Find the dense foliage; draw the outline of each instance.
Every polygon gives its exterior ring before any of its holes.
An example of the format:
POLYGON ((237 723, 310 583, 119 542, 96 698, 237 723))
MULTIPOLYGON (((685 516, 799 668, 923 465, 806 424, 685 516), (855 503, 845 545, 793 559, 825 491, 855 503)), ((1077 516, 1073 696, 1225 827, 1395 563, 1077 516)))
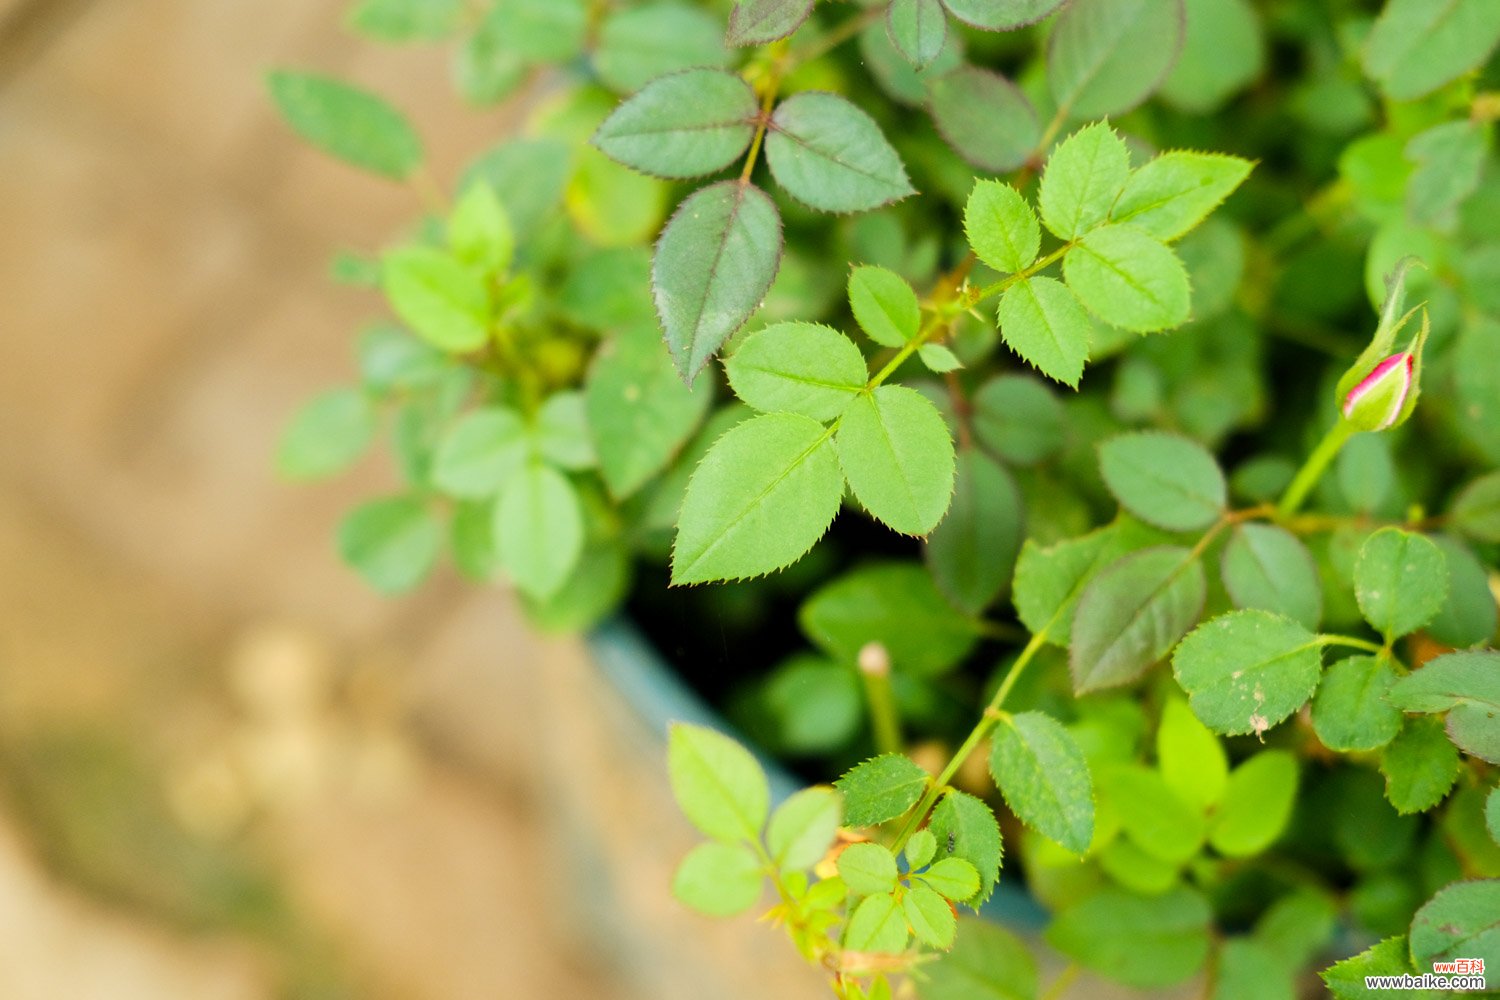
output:
POLYGON ((722 734, 682 725, 671 733, 671 779, 685 813, 708 838, 677 871, 677 897, 709 914, 741 913, 775 886, 774 916, 846 1000, 914 990, 927 1000, 1039 995, 1035 961, 1006 929, 954 915, 991 897, 1005 856, 1052 915, 1045 940, 1076 965, 1149 990, 1204 974, 1218 999, 1292 997, 1299 975, 1349 954, 1322 974, 1336 996, 1364 996, 1364 975, 1433 971, 1433 962, 1483 957, 1500 973, 1500 653, 1493 652, 1500 576, 1500 172, 1493 152, 1500 8, 1494 0, 749 0, 710 2, 359 0, 349 24, 380 41, 451 43, 456 88, 475 104, 528 94, 527 128, 477 157, 448 198, 425 170, 418 133, 385 98, 314 73, 274 72, 270 91, 290 126, 335 157, 418 189, 428 209, 404 240, 374 257, 341 255, 336 275, 381 290, 393 316, 360 334, 360 384, 318 396, 292 422, 278 459, 290 477, 340 472, 386 427, 404 486, 351 512, 337 532, 343 556, 377 588, 400 592, 423 579, 445 549, 471 578, 507 577, 544 627, 586 628, 667 562, 672 584, 710 584, 695 607, 765 629, 790 594, 809 645, 741 683, 729 709, 763 745, 837 780, 774 803, 755 757, 722 734), (863 557, 850 521, 890 529, 863 557))

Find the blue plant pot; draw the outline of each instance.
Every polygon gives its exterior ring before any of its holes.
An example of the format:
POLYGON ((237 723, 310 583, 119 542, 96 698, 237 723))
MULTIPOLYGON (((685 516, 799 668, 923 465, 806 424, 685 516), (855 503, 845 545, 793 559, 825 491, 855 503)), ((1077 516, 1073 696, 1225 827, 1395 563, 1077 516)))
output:
MULTIPOLYGON (((586 638, 593 660, 602 676, 651 730, 662 736, 662 757, 665 761, 667 726, 676 720, 710 727, 744 741, 743 736, 683 682, 628 618, 616 617, 595 628, 586 638)), ((981 912, 984 916, 1016 929, 1038 930, 1045 924, 1048 915, 1042 906, 1026 892, 1002 879, 981 912)), ((773 802, 781 802, 800 787, 802 783, 787 772, 779 763, 757 750, 756 754, 769 778, 773 802)))

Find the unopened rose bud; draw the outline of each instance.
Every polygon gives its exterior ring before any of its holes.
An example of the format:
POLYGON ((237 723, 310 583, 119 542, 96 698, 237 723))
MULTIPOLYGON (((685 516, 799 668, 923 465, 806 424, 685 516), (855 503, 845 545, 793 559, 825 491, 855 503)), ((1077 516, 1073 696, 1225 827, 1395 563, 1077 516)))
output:
POLYGON ((1409 352, 1402 352, 1385 358, 1347 393, 1341 407, 1343 417, 1359 431, 1381 431, 1391 428, 1401 421, 1414 384, 1414 355, 1409 352))

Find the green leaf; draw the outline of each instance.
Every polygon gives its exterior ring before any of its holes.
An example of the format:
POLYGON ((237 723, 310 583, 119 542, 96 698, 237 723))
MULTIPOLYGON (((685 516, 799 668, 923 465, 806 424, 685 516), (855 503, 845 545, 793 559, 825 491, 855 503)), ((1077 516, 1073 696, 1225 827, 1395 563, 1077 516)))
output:
POLYGON ((1190 289, 1187 273, 1180 259, 1165 245, 1131 225, 1111 224, 1090 231, 1065 257, 1062 265, 1068 285, 1090 311, 1115 327, 1141 333, 1154 332, 1179 326, 1190 317, 1190 289))
POLYGON ((1051 716, 1041 712, 1027 712, 1002 719, 993 733, 990 770, 1010 809, 1025 823, 1079 856, 1087 851, 1093 835, 1094 820, 1093 791, 1087 761, 1068 731, 1051 716))
POLYGON ((976 909, 990 896, 997 881, 1003 852, 1000 828, 991 810, 982 800, 961 791, 948 791, 933 811, 928 827, 937 839, 938 846, 936 867, 948 858, 962 859, 972 865, 979 875, 980 883, 978 893, 955 902, 963 902, 976 909))
POLYGON ((872 842, 861 842, 848 845, 838 856, 837 863, 838 873, 850 891, 858 895, 893 892, 897 885, 898 871, 895 859, 888 848, 872 842))
POLYGON ((930 371, 940 374, 958 370, 964 367, 963 363, 951 349, 943 345, 934 343, 928 343, 920 346, 917 352, 918 357, 930 371))
POLYGON ((1160 85, 1175 64, 1184 33, 1185 15, 1181 0, 1093 0, 1069 5, 1054 23, 1047 58, 1047 78, 1054 100, 1076 119, 1091 119, 1120 114, 1142 102, 1160 85))
POLYGON ((741 913, 754 906, 761 896, 764 878, 759 861, 754 852, 744 845, 712 841, 697 845, 683 860, 674 875, 672 887, 673 895, 681 902, 699 912, 711 916, 727 917, 741 913))
POLYGON ((809 17, 815 0, 738 0, 730 16, 727 37, 728 44, 735 46, 761 45, 785 37, 797 29, 809 17))
POLYGON ((1041 136, 1041 130, 1032 105, 1018 88, 998 73, 965 64, 928 81, 929 106, 936 128, 952 148, 968 163, 992 173, 1006 173, 1019 167, 1031 156, 1041 136))
POLYGON ((863 355, 850 339, 830 327, 812 323, 792 322, 771 325, 746 337, 725 363, 731 387, 742 400, 761 412, 795 412, 823 422, 840 415, 864 388, 869 375, 863 355))
MULTIPOLYGON (((912 871, 925 867, 932 859, 936 850, 936 840, 932 833, 924 828, 914 832, 908 840, 903 853, 907 862, 908 869, 912 871)), ((977 873, 975 877, 977 883, 977 873)))
POLYGON ((462 0, 360 0, 348 13, 347 22, 352 29, 370 38, 389 43, 438 40, 450 35, 459 27, 465 9, 462 0))
POLYGON ((890 893, 867 896, 851 912, 844 935, 844 947, 848 950, 863 953, 895 954, 904 951, 908 940, 908 929, 901 905, 890 893))
POLYGON ((1046 940, 1066 956, 1121 983, 1141 989, 1157 989, 1177 984, 1199 971, 1208 956, 1211 908, 1199 893, 1186 888, 1177 888, 1155 897, 1141 897, 1116 889, 1104 889, 1059 912, 1046 932, 1046 940))
POLYGON ((1209 830, 1209 842, 1219 853, 1228 857, 1246 857, 1260 853, 1270 846, 1286 828, 1295 802, 1298 783, 1298 765, 1295 755, 1283 750, 1265 750, 1247 759, 1230 773, 1223 798, 1212 818, 1209 830))
POLYGON ((1220 950, 1212 1000, 1297 1000, 1298 992, 1292 969, 1277 961, 1275 955, 1262 944, 1249 938, 1237 937, 1226 941, 1220 950))
POLYGON ((945 5, 954 16, 971 26, 990 31, 1008 31, 1037 22, 1061 6, 1063 0, 945 0, 945 5))
POLYGON ((758 840, 769 810, 769 787, 764 772, 751 753, 731 738, 708 728, 684 723, 673 723, 669 735, 669 771, 673 793, 679 807, 694 826, 707 836, 719 841, 758 840))
POLYGON ((1131 175, 1128 149, 1123 141, 1107 123, 1100 122, 1084 127, 1059 144, 1048 159, 1038 192, 1038 202, 1042 220, 1050 231, 1065 241, 1081 236, 1105 222, 1131 175))
POLYGON ((991 921, 977 918, 959 919, 957 936, 953 949, 924 967, 925 980, 920 987, 921 1000, 1036 1000, 1038 993, 1038 976, 1032 950, 1014 934, 991 921))
POLYGON ((1014 480, 1003 467, 975 449, 965 449, 957 455, 954 497, 946 516, 931 533, 924 548, 924 559, 939 589, 958 609, 976 616, 1002 593, 1009 582, 1023 536, 1023 500, 1014 480))
POLYGON ((789 756, 824 754, 841 749, 855 736, 865 719, 865 698, 852 663, 837 663, 812 653, 793 654, 776 666, 767 677, 755 684, 750 710, 753 714, 752 726, 769 748, 789 756))
POLYGON ((1369 76, 1380 82, 1388 97, 1403 101, 1425 95, 1485 62, 1500 40, 1500 10, 1488 0, 1445 0, 1437 4, 1427 0, 1389 0, 1364 42, 1364 67, 1369 76))
POLYGON ((1387 992, 1392 996, 1410 996, 1412 991, 1370 991, 1366 986, 1366 977, 1376 975, 1400 976, 1413 974, 1414 970, 1408 955, 1406 937, 1393 937, 1384 940, 1356 955, 1321 971, 1320 976, 1332 995, 1342 1000, 1366 1000, 1383 992, 1387 992))
POLYGON ((1084 590, 1075 608, 1069 664, 1076 694, 1132 682, 1165 655, 1198 619, 1204 605, 1206 584, 1200 562, 1181 547, 1163 546, 1146 549, 1121 559, 1094 577, 1084 590))
POLYGON ((463 98, 472 104, 483 106, 499 102, 516 90, 525 81, 529 69, 524 53, 513 47, 507 34, 506 13, 499 3, 491 7, 475 29, 454 53, 452 71, 455 87, 463 98))
POLYGON ((1014 282, 1001 296, 997 309, 997 319, 1002 337, 1014 352, 1045 375, 1071 387, 1076 388, 1089 354, 1092 324, 1073 292, 1059 281, 1046 277, 1033 277, 1014 282))
POLYGON ((503 407, 485 407, 467 413, 449 427, 438 447, 433 463, 432 480, 437 488, 453 496, 467 498, 483 498, 497 494, 503 483, 514 474, 528 458, 531 447, 524 421, 516 411, 503 407))
POLYGON ((696 68, 720 68, 728 65, 732 58, 723 43, 719 18, 704 10, 670 1, 614 11, 602 21, 593 63, 602 82, 619 93, 632 93, 645 87, 656 77, 696 68))
POLYGON ((534 598, 545 599, 556 593, 567 580, 582 555, 584 536, 582 514, 577 493, 567 478, 554 469, 536 460, 517 469, 502 487, 495 510, 494 535, 503 566, 519 590, 534 598))
POLYGON ((1355 593, 1365 619, 1390 639, 1413 632, 1434 618, 1447 602, 1448 577, 1446 559, 1436 545, 1424 536, 1389 526, 1374 533, 1362 545, 1354 572, 1355 593))
POLYGON ((505 39, 511 47, 535 63, 561 63, 573 58, 582 51, 588 27, 588 11, 585 0, 505 0, 494 7, 496 37, 505 39))
POLYGON ((884 385, 858 396, 842 415, 836 439, 839 461, 853 494, 873 516, 900 533, 924 536, 935 528, 949 506, 954 488, 955 462, 953 443, 947 425, 936 408, 921 394, 904 386, 884 385))
POLYGON ((1500 959, 1500 878, 1456 882, 1441 890, 1418 911, 1412 922, 1410 934, 1411 957, 1418 967, 1426 969, 1436 962, 1468 957, 1485 959, 1487 975, 1491 964, 1500 959))
POLYGON ((369 501, 349 511, 338 527, 338 549, 343 560, 351 566, 374 588, 385 593, 396 593, 411 589, 424 578, 434 564, 442 546, 443 534, 441 526, 420 497, 400 496, 369 501))
POLYGON ((281 476, 294 480, 306 480, 326 477, 347 469, 363 454, 377 430, 378 414, 369 397, 360 389, 339 389, 324 393, 310 400, 298 411, 282 436, 276 455, 276 467, 281 476))
POLYGON ((814 787, 798 791, 781 804, 771 816, 766 837, 767 848, 776 864, 785 871, 810 869, 823 858, 833 843, 843 818, 843 798, 837 790, 826 787, 814 787))
POLYGON ((905 280, 886 268, 862 264, 852 270, 848 284, 848 297, 855 320, 872 341, 887 347, 901 347, 918 334, 920 326, 920 307, 916 294, 905 280))
POLYGON ((838 510, 844 486, 830 432, 812 418, 783 413, 762 415, 741 423, 719 438, 698 467, 688 485, 680 512, 672 565, 672 581, 675 585, 757 576, 796 562, 824 534, 838 510))
POLYGON ((1107 531, 1100 530, 1078 538, 1065 540, 1048 547, 1039 546, 1032 537, 1024 543, 1017 563, 1013 587, 1014 600, 1020 620, 1033 634, 1045 630, 1048 640, 1063 647, 1069 644, 1074 609, 1084 584, 1112 553, 1108 552, 1110 537, 1107 531))
POLYGON ((625 101, 602 123, 591 141, 597 148, 624 165, 663 178, 690 178, 716 172, 732 164, 744 153, 754 135, 758 103, 750 86, 739 76, 714 69, 691 69, 654 79, 625 101))
POLYGON ((937 892, 925 885, 917 884, 906 893, 902 902, 904 917, 918 940, 931 947, 945 949, 953 945, 957 929, 957 921, 953 910, 947 900, 937 892))
POLYGON ((571 149, 567 143, 551 138, 512 139, 486 152, 469 167, 459 185, 460 191, 475 182, 487 182, 500 198, 516 231, 522 234, 530 234, 556 209, 563 196, 565 184, 570 172, 571 149))
POLYGON ((477 582, 490 582, 499 570, 498 554, 495 550, 492 529, 492 504, 476 501, 460 501, 454 504, 449 530, 449 545, 456 568, 466 577, 477 582))
POLYGON ((1312 723, 1320 741, 1331 750, 1346 752, 1375 750, 1389 743, 1401 731, 1402 713, 1386 701, 1386 697, 1397 676, 1386 657, 1352 656, 1333 663, 1325 672, 1312 704, 1312 723))
POLYGON ((1444 609, 1426 626, 1430 637, 1445 645, 1460 648, 1487 642, 1495 635, 1500 616, 1495 597, 1489 586, 1488 574, 1483 565, 1465 545, 1448 536, 1432 536, 1433 540, 1443 552, 1447 564, 1449 581, 1449 597, 1444 609))
POLYGON ((1303 888, 1282 896, 1267 908, 1256 923, 1253 936, 1280 964, 1293 969, 1301 968, 1323 952, 1338 930, 1342 930, 1338 903, 1325 891, 1319 888, 1303 888))
POLYGON ((893 0, 886 8, 886 27, 892 44, 917 70, 925 69, 940 54, 946 41, 947 19, 939 0, 893 0))
POLYGON ((1417 164, 1407 185, 1406 200, 1408 214, 1414 222, 1450 230, 1456 222, 1456 210, 1479 187, 1491 144, 1490 128, 1476 121, 1460 120, 1440 124, 1417 134, 1409 141, 1404 151, 1405 158, 1417 164))
POLYGON ((842 97, 823 92, 805 91, 783 100, 772 116, 765 141, 765 155, 772 174, 791 196, 815 209, 831 212, 856 212, 877 208, 915 193, 899 157, 869 115, 842 97))
POLYGON ((969 243, 978 258, 988 266, 998 271, 1010 273, 1020 272, 1035 261, 1040 247, 1040 226, 1035 213, 1022 195, 1013 187, 998 181, 981 179, 973 187, 965 206, 964 225, 969 243))
POLYGON ((1228 774, 1228 760, 1222 743, 1194 714, 1182 698, 1172 697, 1164 703, 1156 738, 1157 761, 1163 780, 1181 799, 1202 809, 1207 809, 1217 804, 1223 796, 1228 774))
POLYGON ((442 350, 459 354, 476 350, 488 340, 491 302, 483 277, 451 255, 429 247, 411 246, 387 253, 382 264, 383 289, 397 315, 420 337, 442 350))
POLYGON ((462 262, 492 274, 502 274, 509 268, 514 252, 515 238, 503 205, 491 187, 481 181, 469 185, 461 196, 448 224, 448 240, 454 255, 462 262))
POLYGON ((845 803, 845 825, 854 828, 873 826, 902 815, 921 797, 930 779, 923 769, 902 754, 888 753, 870 759, 855 766, 833 784, 843 794, 845 803))
POLYGON ((1492 789, 1486 798, 1485 815, 1486 826, 1492 839, 1500 845, 1500 785, 1492 789))
POLYGON ((1458 752, 1445 733, 1441 721, 1433 717, 1417 716, 1405 721, 1400 733, 1386 747, 1381 759, 1380 769, 1386 780, 1386 797, 1400 814, 1429 811, 1445 798, 1459 775, 1461 767, 1458 752))
POLYGON ((1484 652, 1454 653, 1438 657, 1393 685, 1387 697, 1390 703, 1408 712, 1448 712, 1447 727, 1449 737, 1460 749, 1492 763, 1500 763, 1500 653, 1484 652))
POLYGON ((1063 447, 1066 434, 1064 409, 1055 395, 1040 380, 1024 375, 1001 375, 986 382, 972 398, 974 432, 980 443, 1011 465, 1034 465, 1052 456, 1063 447))
POLYGON ((1456 530, 1481 541, 1500 542, 1500 471, 1489 473, 1470 482, 1458 493, 1449 509, 1449 521, 1456 530))
POLYGON ((698 427, 712 402, 711 388, 704 383, 690 389, 679 378, 654 328, 639 326, 626 329, 597 350, 583 390, 588 421, 603 480, 613 496, 620 500, 632 495, 666 466, 698 427))
POLYGON ((1291 619, 1260 610, 1234 611, 1206 621, 1185 638, 1173 656, 1173 669, 1179 683, 1190 696, 1190 704, 1197 717, 1216 732, 1227 735, 1261 733, 1288 717, 1308 700, 1318 682, 1321 669, 1321 643, 1318 637, 1291 619))
POLYGON ((520 595, 528 620, 542 631, 576 633, 588 630, 617 609, 630 589, 633 569, 633 554, 626 549, 622 539, 616 538, 586 545, 579 559, 568 576, 555 592, 542 599, 524 593, 520 595))
POLYGON ((423 156, 421 141, 401 113, 378 96, 325 76, 280 70, 270 72, 267 81, 273 99, 285 120, 301 137, 328 154, 362 169, 397 180, 407 179, 420 164, 423 156))
POLYGON ((1159 772, 1137 764, 1113 764, 1100 769, 1099 782, 1101 797, 1107 804, 1107 812, 1116 816, 1121 827, 1132 842, 1151 858, 1176 866, 1195 856, 1203 845, 1207 827, 1202 810, 1173 791, 1159 772))
POLYGON ((1170 241, 1181 237, 1200 223, 1240 185, 1250 173, 1253 163, 1238 157, 1218 154, 1183 151, 1172 151, 1156 157, 1132 173, 1109 216, 1113 223, 1129 223, 1157 240, 1170 241))
POLYGON ((977 640, 976 625, 946 602, 923 567, 910 563, 875 563, 858 568, 829 582, 809 596, 799 611, 799 623, 810 639, 836 657, 853 664, 864 645, 876 641, 885 647, 897 672, 919 675, 939 674, 954 666, 970 651, 977 640))
POLYGON ((1208 527, 1221 517, 1227 501, 1227 484, 1217 462, 1205 448, 1181 436, 1160 432, 1141 432, 1114 437, 1099 446, 1100 471, 1108 488, 1125 509, 1146 522, 1172 531, 1193 531, 1208 527))
POLYGON ((572 390, 555 393, 548 397, 536 414, 533 432, 537 453, 546 461, 558 467, 571 470, 582 470, 592 468, 598 464, 590 435, 583 393, 572 390))
POLYGON ((1441 712, 1465 702, 1471 702, 1494 709, 1500 709, 1500 653, 1485 651, 1449 653, 1435 658, 1394 684, 1386 698, 1391 704, 1407 712, 1441 712))
POLYGON ((650 344, 654 353, 661 356, 665 365, 667 359, 649 292, 652 253, 644 247, 608 247, 580 254, 572 260, 561 289, 556 292, 555 304, 570 321, 601 334, 627 333, 636 334, 635 341, 650 344))
MULTIPOLYGON (((980 878, 974 866, 968 861, 958 857, 945 857, 933 863, 918 877, 940 895, 952 900, 961 901, 971 898, 980 889, 980 878)), ((936 839, 930 830, 919 831, 925 833, 932 842, 933 852, 937 849, 936 839)))
POLYGON ((1307 548, 1295 535, 1277 525, 1248 523, 1237 525, 1222 554, 1221 573, 1224 584, 1236 608, 1265 610, 1284 615, 1309 628, 1316 628, 1321 620, 1323 597, 1317 566, 1307 548))
POLYGON ((753 185, 726 180, 699 190, 682 202, 661 233, 653 262, 652 283, 656 307, 674 363, 685 382, 690 382, 732 333, 741 327, 760 304, 778 269, 782 245, 781 218, 770 198, 753 185))
POLYGON ((1180 59, 1159 91, 1161 96, 1182 110, 1200 114, 1215 110, 1232 96, 1248 86, 1262 74, 1266 60, 1265 32, 1252 0, 1186 0, 1187 23, 1180 59))
MULTIPOLYGON (((1120 886, 1141 895, 1152 896, 1166 891, 1180 882, 1180 863, 1165 861, 1141 849, 1132 838, 1116 836, 1102 845, 1095 854, 1099 869, 1120 886)), ((1195 825, 1201 834, 1201 818, 1194 815, 1195 825)))

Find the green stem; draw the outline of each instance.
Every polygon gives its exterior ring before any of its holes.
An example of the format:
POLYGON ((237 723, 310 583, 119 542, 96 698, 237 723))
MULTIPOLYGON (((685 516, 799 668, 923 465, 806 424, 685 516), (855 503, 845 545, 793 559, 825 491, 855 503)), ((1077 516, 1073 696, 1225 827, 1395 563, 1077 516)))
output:
POLYGON ((1052 984, 1040 998, 1040 1000, 1060 1000, 1067 989, 1079 975, 1081 968, 1077 962, 1070 962, 1059 974, 1052 984))
POLYGON ((892 846, 892 851, 899 851, 939 799, 956 773, 970 755, 986 737, 1003 716, 1002 707, 1006 699, 1024 671, 1045 644, 1049 623, 1033 635, 1018 656, 1013 666, 987 706, 980 720, 950 759, 943 771, 929 786, 892 846))
POLYGON ((880 643, 870 643, 860 651, 858 659, 859 672, 865 691, 876 748, 879 753, 900 753, 904 749, 898 712, 890 679, 891 669, 889 654, 880 643))
POLYGON ((1363 650, 1375 654, 1382 654, 1388 651, 1387 647, 1361 638, 1336 634, 1323 634, 1318 637, 1320 645, 1340 645, 1363 650))
POLYGON ((1286 518, 1297 511, 1341 448, 1355 432, 1354 427, 1340 417, 1328 431, 1298 471, 1277 505, 1278 518, 1286 518))

